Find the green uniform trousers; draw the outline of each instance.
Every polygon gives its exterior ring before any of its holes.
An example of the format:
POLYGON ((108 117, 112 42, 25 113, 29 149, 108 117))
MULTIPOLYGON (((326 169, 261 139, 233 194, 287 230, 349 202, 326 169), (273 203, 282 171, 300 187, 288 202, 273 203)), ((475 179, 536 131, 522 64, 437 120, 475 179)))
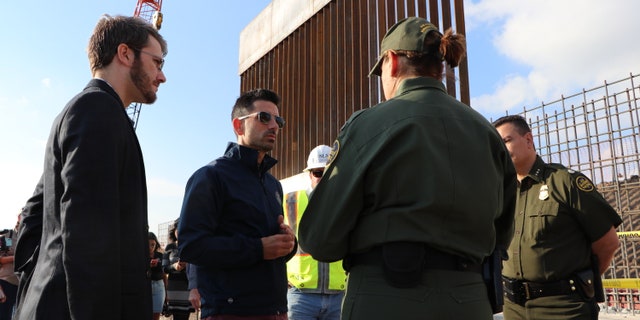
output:
POLYGON ((598 320, 599 307, 595 301, 586 302, 576 293, 571 295, 561 295, 537 298, 526 302, 524 307, 512 302, 505 298, 503 315, 505 320, 572 320, 598 320))
POLYGON ((341 320, 388 320, 392 319, 413 320, 457 320, 461 319, 484 320, 492 320, 493 316, 485 285, 479 273, 438 270, 425 270, 422 275, 421 283, 413 288, 396 288, 388 284, 384 278, 381 266, 367 265, 358 265, 351 268, 348 278, 341 320))

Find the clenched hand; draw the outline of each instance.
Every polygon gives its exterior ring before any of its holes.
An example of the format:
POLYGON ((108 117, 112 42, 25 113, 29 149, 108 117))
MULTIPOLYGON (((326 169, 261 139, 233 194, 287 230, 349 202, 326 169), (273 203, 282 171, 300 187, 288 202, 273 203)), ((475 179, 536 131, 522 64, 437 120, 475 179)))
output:
POLYGON ((262 243, 263 247, 263 256, 265 260, 270 260, 285 256, 290 253, 293 249, 295 245, 295 236, 292 229, 288 225, 284 224, 284 218, 281 214, 278 218, 281 230, 279 234, 261 238, 262 243))

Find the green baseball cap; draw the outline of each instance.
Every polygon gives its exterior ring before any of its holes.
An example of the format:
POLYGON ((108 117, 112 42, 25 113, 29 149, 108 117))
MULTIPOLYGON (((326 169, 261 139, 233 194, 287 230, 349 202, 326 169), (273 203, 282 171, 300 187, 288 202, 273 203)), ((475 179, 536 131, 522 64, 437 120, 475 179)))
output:
POLYGON ((403 50, 420 52, 424 52, 424 40, 426 35, 431 31, 435 31, 439 32, 438 28, 425 19, 418 17, 411 17, 399 21, 388 30, 381 42, 380 55, 379 59, 370 71, 369 76, 374 75, 381 76, 381 66, 383 59, 383 54, 388 50, 403 50))

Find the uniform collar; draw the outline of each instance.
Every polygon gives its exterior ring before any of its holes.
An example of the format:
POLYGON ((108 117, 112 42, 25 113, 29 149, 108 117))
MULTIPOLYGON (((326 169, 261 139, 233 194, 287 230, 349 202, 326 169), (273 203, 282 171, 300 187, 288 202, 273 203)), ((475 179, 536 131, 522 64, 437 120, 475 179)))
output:
POLYGON ((541 158, 541 157, 537 155, 534 163, 527 176, 537 182, 541 182, 544 178, 544 175, 546 164, 541 158))
POLYGON ((444 84, 440 81, 434 78, 430 77, 417 77, 413 78, 409 78, 402 81, 399 86, 397 92, 396 97, 411 91, 426 88, 432 88, 441 90, 445 94, 447 93, 444 84))

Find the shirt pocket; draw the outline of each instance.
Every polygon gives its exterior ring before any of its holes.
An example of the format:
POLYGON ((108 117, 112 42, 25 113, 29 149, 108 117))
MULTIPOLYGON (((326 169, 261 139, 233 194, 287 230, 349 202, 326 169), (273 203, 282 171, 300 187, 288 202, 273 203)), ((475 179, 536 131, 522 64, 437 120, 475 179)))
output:
POLYGON ((559 205, 557 202, 548 200, 544 201, 537 200, 534 204, 530 206, 531 210, 527 210, 526 217, 527 215, 527 223, 526 228, 528 233, 532 239, 535 239, 538 244, 543 245, 546 239, 549 239, 548 235, 552 234, 556 234, 562 230, 553 230, 557 223, 559 205))

